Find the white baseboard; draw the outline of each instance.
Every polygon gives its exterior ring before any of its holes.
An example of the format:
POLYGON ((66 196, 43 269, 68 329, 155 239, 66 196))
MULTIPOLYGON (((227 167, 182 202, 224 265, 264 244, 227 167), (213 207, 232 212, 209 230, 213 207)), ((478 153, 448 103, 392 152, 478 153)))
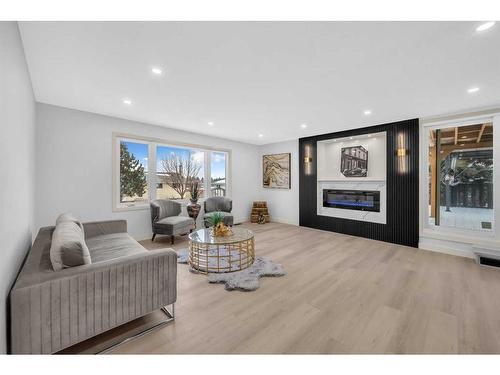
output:
POLYGON ((445 240, 441 240, 432 238, 420 237, 419 244, 419 249, 457 256, 469 258, 475 258, 473 251, 472 252, 473 245, 471 244, 464 243, 445 240))
POLYGON ((273 222, 285 224, 298 226, 299 225, 297 221, 284 218, 279 218, 272 216, 270 218, 271 223, 272 222, 273 222))

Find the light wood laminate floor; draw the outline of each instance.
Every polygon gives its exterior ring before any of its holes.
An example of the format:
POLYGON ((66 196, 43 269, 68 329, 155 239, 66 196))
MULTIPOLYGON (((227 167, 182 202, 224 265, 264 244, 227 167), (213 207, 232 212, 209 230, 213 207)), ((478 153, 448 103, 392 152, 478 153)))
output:
MULTIPOLYGON (((426 353, 500 353, 500 269, 477 266, 471 259, 445 255, 351 236, 282 224, 271 223, 266 225, 248 224, 242 225, 255 232, 257 255, 268 257, 283 264, 288 275, 280 278, 261 278, 261 288, 254 292, 225 291, 223 285, 208 284, 205 276, 190 273, 186 265, 178 264, 178 297, 175 322, 114 349, 113 353, 426 353)), ((153 242, 144 240, 143 245, 148 248, 170 247, 168 238, 160 238, 153 242)), ((178 238, 175 249, 187 247, 187 240, 178 238)))

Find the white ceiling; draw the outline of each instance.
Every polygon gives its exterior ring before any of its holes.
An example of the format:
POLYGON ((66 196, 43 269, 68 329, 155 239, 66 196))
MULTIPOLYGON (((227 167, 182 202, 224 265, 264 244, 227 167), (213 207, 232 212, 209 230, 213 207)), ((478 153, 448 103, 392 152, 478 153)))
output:
POLYGON ((500 23, 481 33, 474 31, 479 22, 20 22, 20 28, 36 98, 40 102, 145 122, 257 144, 261 144, 410 118, 430 116, 500 104, 500 23), (151 69, 155 65, 166 71, 162 77, 153 76, 151 69), (122 104, 123 98, 130 98, 134 103, 129 106, 122 104), (467 89, 476 86, 481 90, 469 95, 467 89), (367 108, 373 111, 368 117, 362 113, 367 108), (299 128, 302 123, 308 124, 306 129, 299 128))

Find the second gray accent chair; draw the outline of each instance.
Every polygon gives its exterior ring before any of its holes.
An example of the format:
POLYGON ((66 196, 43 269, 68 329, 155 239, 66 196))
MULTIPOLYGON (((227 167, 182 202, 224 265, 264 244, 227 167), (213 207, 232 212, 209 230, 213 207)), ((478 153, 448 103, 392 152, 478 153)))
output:
POLYGON ((224 224, 228 226, 233 226, 234 221, 232 213, 232 199, 225 197, 209 197, 204 202, 204 225, 207 229, 210 226, 209 219, 212 213, 218 211, 223 215, 224 219, 224 224))
POLYGON ((191 232, 195 227, 195 220, 189 217, 181 216, 181 203, 170 200, 158 199, 150 202, 152 229, 153 234, 152 241, 154 241, 156 235, 159 234, 171 236, 171 243, 174 244, 174 239, 175 235, 183 235, 191 232))

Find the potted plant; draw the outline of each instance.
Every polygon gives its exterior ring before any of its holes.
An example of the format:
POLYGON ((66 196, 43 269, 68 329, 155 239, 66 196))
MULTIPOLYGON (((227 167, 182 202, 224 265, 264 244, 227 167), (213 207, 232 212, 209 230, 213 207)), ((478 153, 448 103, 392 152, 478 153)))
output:
POLYGON ((199 182, 197 181, 190 183, 190 200, 192 204, 196 204, 199 198, 199 182))
POLYGON ((231 229, 224 224, 224 217, 221 211, 217 211, 212 213, 208 219, 209 224, 212 226, 212 235, 215 236, 230 236, 232 233, 231 229))

